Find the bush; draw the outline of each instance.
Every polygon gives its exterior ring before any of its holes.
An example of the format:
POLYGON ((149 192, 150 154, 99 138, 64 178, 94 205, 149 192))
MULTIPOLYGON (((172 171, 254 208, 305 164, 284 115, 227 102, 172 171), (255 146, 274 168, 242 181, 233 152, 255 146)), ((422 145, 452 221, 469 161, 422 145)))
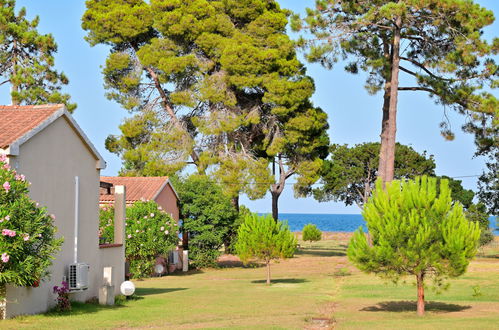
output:
POLYGON ((303 241, 309 241, 311 245, 312 240, 313 241, 320 241, 322 237, 322 232, 313 224, 308 224, 306 225, 305 225, 302 231, 302 237, 303 241))
MULTIPOLYGON (((18 286, 35 286, 48 275, 48 268, 52 263, 55 253, 59 250, 63 240, 55 238, 56 229, 53 223, 54 215, 48 215, 45 208, 41 207, 28 196, 29 184, 23 175, 17 174, 15 170, 11 169, 7 163, 5 155, 0 155, 0 226, 1 230, 0 241, 0 300, 5 301, 5 285, 10 284, 18 286)), ((5 305, 0 303, 0 318, 5 317, 5 305)))
POLYGON ((270 261, 279 259, 290 258, 295 254, 297 242, 295 237, 286 223, 274 220, 271 215, 259 216, 256 214, 249 214, 244 217, 244 221, 241 225, 238 231, 238 235, 236 245, 236 251, 241 260, 246 264, 253 258, 264 261, 267 268, 267 278, 266 283, 270 286, 270 261))
MULTIPOLYGON (((176 221, 171 216, 164 211, 153 201, 139 201, 126 209, 126 247, 125 251, 126 257, 130 264, 130 272, 134 278, 148 277, 152 274, 155 263, 158 256, 165 256, 177 245, 179 240, 176 221)), ((100 227, 100 232, 103 236, 106 243, 112 243, 114 239, 114 225, 113 223, 114 211, 113 207, 108 207, 101 208, 100 227)))
POLYGON ((479 224, 467 220, 461 203, 453 203, 447 180, 440 180, 439 195, 437 191, 437 182, 435 178, 422 177, 415 180, 389 182, 384 188, 382 182, 378 181, 372 196, 362 212, 369 231, 371 242, 369 242, 361 227, 353 236, 347 250, 348 257, 360 270, 397 281, 402 276, 411 275, 416 277, 418 297, 417 310, 419 315, 424 314, 424 281, 432 277, 437 287, 442 287, 444 278, 461 276, 465 271, 470 261, 477 252, 480 233, 479 224))
POLYGON ((204 267, 217 267, 216 262, 224 242, 224 238, 227 238, 237 219, 237 213, 231 202, 230 198, 224 195, 220 187, 214 181, 203 175, 192 175, 176 186, 181 201, 182 231, 189 233, 189 258, 193 267, 203 268, 204 267))

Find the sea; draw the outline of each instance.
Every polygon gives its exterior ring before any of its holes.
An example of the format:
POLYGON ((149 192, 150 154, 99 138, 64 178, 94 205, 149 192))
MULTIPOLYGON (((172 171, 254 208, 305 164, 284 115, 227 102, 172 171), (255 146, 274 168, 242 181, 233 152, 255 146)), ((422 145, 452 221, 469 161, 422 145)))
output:
MULTIPOLYGON (((314 224, 322 231, 347 232, 352 232, 363 226, 365 232, 366 231, 365 222, 361 214, 310 214, 288 213, 279 213, 279 219, 287 221, 292 232, 301 231, 305 225, 310 223, 314 224)), ((499 237, 499 230, 493 230, 497 228, 495 217, 490 217, 490 227, 495 235, 499 237)))

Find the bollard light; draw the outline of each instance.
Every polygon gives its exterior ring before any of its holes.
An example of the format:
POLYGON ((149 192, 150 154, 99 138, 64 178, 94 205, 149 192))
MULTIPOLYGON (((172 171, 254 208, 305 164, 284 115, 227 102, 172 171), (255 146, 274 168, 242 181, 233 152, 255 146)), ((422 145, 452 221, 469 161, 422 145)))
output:
POLYGON ((128 297, 129 296, 133 295, 134 291, 135 293, 135 288, 134 284, 130 281, 124 281, 120 286, 120 290, 122 294, 128 297))

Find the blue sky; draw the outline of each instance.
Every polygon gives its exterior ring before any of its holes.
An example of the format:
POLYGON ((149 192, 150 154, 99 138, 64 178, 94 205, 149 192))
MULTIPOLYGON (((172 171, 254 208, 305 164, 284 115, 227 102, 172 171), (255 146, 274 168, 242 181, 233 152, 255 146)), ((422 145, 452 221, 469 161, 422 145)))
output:
MULTIPOLYGON (((116 175, 121 165, 119 158, 105 150, 104 141, 109 134, 119 134, 118 125, 128 114, 115 103, 105 98, 101 70, 108 53, 107 47, 103 46, 90 47, 84 40, 85 33, 81 28, 81 17, 85 9, 84 0, 17 0, 18 7, 25 6, 29 17, 40 15, 39 30, 44 33, 53 33, 59 47, 55 66, 66 73, 70 80, 70 85, 65 89, 79 106, 74 115, 77 121, 106 160, 109 167, 103 171, 102 175, 116 175)), ((446 112, 457 135, 453 142, 446 141, 441 137, 438 126, 444 116, 443 108, 434 104, 424 93, 407 93, 399 96, 398 128, 397 137, 398 142, 410 145, 418 151, 425 150, 436 157, 437 174, 454 177, 480 174, 484 166, 482 159, 473 158, 474 148, 472 136, 461 133, 460 128, 464 122, 464 118, 450 111, 446 112)), ((317 65, 307 65, 309 74, 314 78, 316 85, 316 92, 313 98, 315 104, 322 107, 329 115, 331 142, 352 144, 379 140, 381 113, 381 95, 369 96, 363 87, 365 81, 361 75, 345 74, 340 63, 333 71, 328 71, 317 65)), ((346 207, 340 203, 319 203, 310 198, 298 199, 293 198, 292 186, 287 185, 280 200, 280 213, 360 213, 358 207, 346 207)), ((243 197, 241 203, 250 207, 252 211, 267 212, 271 210, 270 196, 262 200, 250 201, 243 197)), ((294 0, 280 0, 281 6, 301 13, 305 7, 313 5, 314 1, 294 0)), ((499 0, 477 0, 482 5, 493 10, 499 19, 499 0)), ((486 30, 486 37, 499 36, 499 20, 486 30)), ((462 178, 465 188, 476 189, 476 178, 462 178)), ((8 91, 5 87, 0 90, 0 103, 9 104, 8 91)))

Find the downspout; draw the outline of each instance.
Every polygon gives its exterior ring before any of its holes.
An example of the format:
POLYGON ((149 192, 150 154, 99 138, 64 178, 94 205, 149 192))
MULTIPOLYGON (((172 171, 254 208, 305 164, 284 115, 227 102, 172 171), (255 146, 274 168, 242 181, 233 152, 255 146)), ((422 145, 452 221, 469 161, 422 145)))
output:
POLYGON ((75 204, 74 225, 74 263, 77 263, 78 257, 78 235, 79 215, 79 177, 75 175, 75 204))

